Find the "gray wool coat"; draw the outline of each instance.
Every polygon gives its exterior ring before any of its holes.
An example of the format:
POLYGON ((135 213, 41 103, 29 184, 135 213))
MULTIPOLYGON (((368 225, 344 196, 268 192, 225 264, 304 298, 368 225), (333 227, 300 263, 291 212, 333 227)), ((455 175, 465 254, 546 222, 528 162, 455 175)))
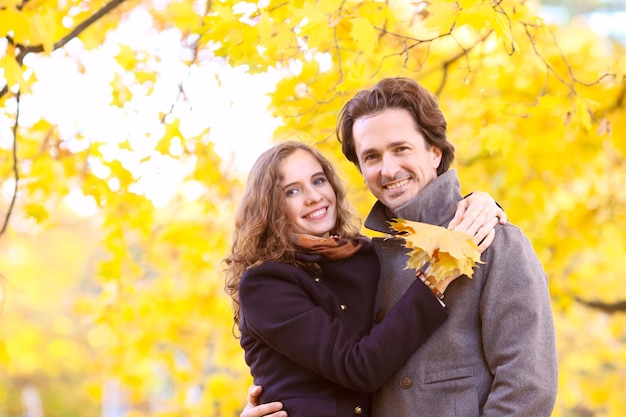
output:
MULTIPOLYGON (((460 277, 447 288, 444 300, 449 311, 449 318, 385 385, 374 396, 373 415, 377 417, 442 417, 507 416, 536 417, 551 416, 557 392, 557 361, 554 324, 546 275, 530 243, 519 228, 509 223, 497 226, 495 239, 481 257, 485 263, 478 266, 472 278, 460 277)), ((458 178, 455 171, 451 170, 441 175, 421 191, 415 199, 391 213, 378 201, 364 223, 368 229, 389 233, 388 220, 395 217, 446 226, 454 216, 457 202, 462 199, 458 178)), ((407 251, 398 239, 373 238, 382 265, 374 320, 379 322, 415 279, 415 270, 406 270, 407 251)))

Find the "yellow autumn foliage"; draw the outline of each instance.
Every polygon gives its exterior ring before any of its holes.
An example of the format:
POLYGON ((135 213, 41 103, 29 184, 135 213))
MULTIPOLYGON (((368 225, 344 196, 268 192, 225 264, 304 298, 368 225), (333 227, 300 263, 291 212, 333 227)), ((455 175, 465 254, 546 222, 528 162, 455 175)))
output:
POLYGON ((475 266, 481 262, 478 248, 470 236, 465 233, 449 230, 443 227, 404 219, 394 219, 390 224, 392 228, 398 232, 398 236, 405 241, 404 245, 410 249, 408 253, 407 268, 420 270, 428 263, 427 277, 433 277, 433 282, 438 282, 456 273, 472 278, 475 266))
POLYGON ((230 300, 224 295, 219 263, 228 249, 234 211, 242 188, 242 175, 218 155, 209 116, 196 109, 197 74, 211 68, 210 78, 221 84, 225 67, 249 74, 279 74, 269 96, 269 112, 280 121, 274 140, 295 139, 315 145, 333 160, 360 215, 365 216, 373 201, 358 170, 344 159, 334 135, 338 109, 356 92, 387 76, 413 77, 436 94, 448 121, 448 136, 457 149, 454 165, 465 189, 489 191, 530 239, 549 277, 558 341, 561 380, 554 417, 580 415, 620 416, 625 414, 626 356, 626 294, 621 278, 626 268, 626 182, 626 53, 623 43, 595 34, 581 18, 562 25, 544 20, 539 2, 524 0, 343 1, 317 0, 246 2, 226 0, 203 3, 141 0, 8 2, 0 4, 0 266, 2 302, 0 316, 0 416, 26 416, 29 406, 24 399, 38 397, 46 415, 72 417, 113 414, 126 416, 239 416, 251 378, 233 330, 230 300), (88 109, 86 120, 60 121, 81 106, 88 109), (152 189, 145 184, 155 172, 161 182, 152 189), (51 78, 58 88, 52 94, 43 88, 51 78), (179 185, 173 192, 165 186, 172 175, 179 185), (89 206, 89 214, 78 216, 72 208, 89 206), (82 90, 93 83, 97 94, 82 90))

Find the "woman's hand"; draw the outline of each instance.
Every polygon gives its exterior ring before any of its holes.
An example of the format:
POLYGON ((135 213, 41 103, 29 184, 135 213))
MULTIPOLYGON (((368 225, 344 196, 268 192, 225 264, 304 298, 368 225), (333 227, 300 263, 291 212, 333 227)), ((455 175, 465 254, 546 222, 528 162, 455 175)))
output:
POLYGON ((254 385, 249 388, 246 406, 240 415, 240 417, 287 417, 287 413, 282 410, 282 403, 278 402, 275 402, 259 405, 259 397, 262 390, 262 386, 254 385))
POLYGON ((466 233, 474 237, 474 241, 478 246, 481 253, 488 248, 495 236, 495 227, 497 223, 506 224, 507 220, 506 213, 498 206, 493 198, 488 193, 477 191, 461 201, 457 205, 457 210, 453 219, 448 226, 448 229, 466 233))

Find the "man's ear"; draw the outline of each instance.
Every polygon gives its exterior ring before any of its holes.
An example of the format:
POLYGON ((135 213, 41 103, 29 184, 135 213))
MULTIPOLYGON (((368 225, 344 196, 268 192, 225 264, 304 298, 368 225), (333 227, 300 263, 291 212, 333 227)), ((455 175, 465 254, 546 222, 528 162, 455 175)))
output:
POLYGON ((442 151, 439 147, 433 146, 431 146, 432 156, 433 168, 437 170, 438 169, 442 159, 442 151))

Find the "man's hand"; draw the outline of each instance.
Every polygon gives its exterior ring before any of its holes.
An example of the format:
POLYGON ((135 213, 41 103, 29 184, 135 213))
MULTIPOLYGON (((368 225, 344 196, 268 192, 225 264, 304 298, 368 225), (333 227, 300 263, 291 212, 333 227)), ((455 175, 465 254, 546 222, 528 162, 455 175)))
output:
POLYGON ((453 219, 448 226, 448 229, 466 233, 474 237, 474 241, 478 246, 481 253, 489 247, 495 236, 495 225, 499 222, 506 225, 507 219, 506 213, 496 204, 494 199, 489 194, 482 192, 474 192, 468 197, 460 201, 457 205, 457 210, 453 219))
POLYGON ((262 390, 262 386, 254 385, 249 388, 246 406, 240 415, 240 417, 261 417, 265 416, 270 417, 287 417, 287 413, 282 410, 282 403, 278 402, 275 402, 259 405, 259 397, 262 390))

